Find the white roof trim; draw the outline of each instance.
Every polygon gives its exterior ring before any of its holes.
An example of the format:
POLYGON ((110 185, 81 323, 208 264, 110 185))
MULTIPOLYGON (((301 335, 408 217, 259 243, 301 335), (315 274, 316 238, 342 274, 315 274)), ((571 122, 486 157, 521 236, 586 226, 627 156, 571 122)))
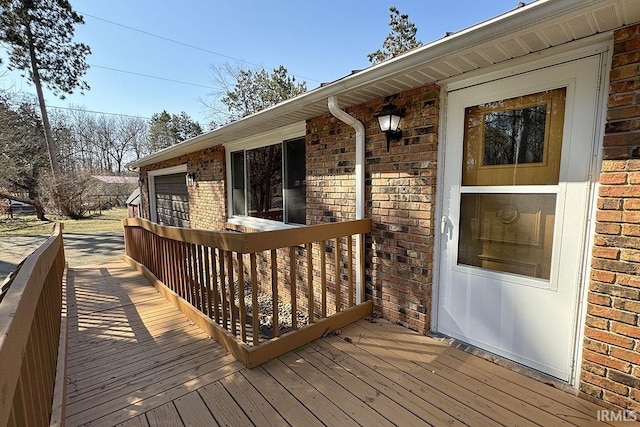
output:
POLYGON ((215 146, 262 133, 328 113, 327 100, 328 96, 342 96, 341 104, 346 107, 390 95, 415 87, 444 80, 519 57, 584 38, 640 21, 640 3, 636 0, 538 0, 527 5, 410 51, 404 54, 310 91, 217 129, 152 154, 130 164, 129 168, 137 168, 206 148, 215 146), (531 45, 525 49, 523 40, 530 40, 531 45))

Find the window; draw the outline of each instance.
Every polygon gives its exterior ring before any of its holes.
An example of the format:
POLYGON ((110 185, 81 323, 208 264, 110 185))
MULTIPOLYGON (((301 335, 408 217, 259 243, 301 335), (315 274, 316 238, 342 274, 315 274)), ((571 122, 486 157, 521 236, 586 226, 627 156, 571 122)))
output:
POLYGON ((256 218, 295 224, 306 224, 306 175, 305 138, 297 138, 279 143, 248 149, 231 152, 231 201, 232 215, 256 218))

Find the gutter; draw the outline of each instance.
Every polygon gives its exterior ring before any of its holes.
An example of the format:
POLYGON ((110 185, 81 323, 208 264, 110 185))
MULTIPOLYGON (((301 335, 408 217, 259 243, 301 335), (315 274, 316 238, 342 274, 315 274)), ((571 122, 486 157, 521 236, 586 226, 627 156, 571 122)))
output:
MULTIPOLYGON (((355 130, 356 156, 355 173, 356 215, 356 220, 364 219, 365 205, 365 183, 364 179, 365 147, 365 129, 363 124, 340 108, 336 96, 332 95, 328 97, 328 108, 332 115, 355 130)), ((361 239, 356 239, 356 303, 359 304, 364 301, 364 284, 360 283, 364 270, 363 248, 361 246, 361 239)))

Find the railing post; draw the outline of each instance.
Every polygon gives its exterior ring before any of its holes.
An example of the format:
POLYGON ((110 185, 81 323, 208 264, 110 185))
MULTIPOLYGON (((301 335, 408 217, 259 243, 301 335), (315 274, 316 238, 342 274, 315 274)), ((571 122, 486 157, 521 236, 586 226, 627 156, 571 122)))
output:
POLYGON ((326 274, 326 241, 322 240, 320 243, 320 249, 319 247, 320 255, 320 266, 321 288, 321 303, 322 307, 321 308, 322 318, 325 318, 327 315, 327 297, 326 274))
POLYGON ((347 238, 347 257, 348 279, 348 307, 352 307, 354 304, 354 285, 353 262, 353 240, 350 234, 347 238))
POLYGON ((356 247, 356 261, 357 265, 356 276, 356 304, 360 304, 364 302, 366 293, 365 284, 365 237, 363 233, 359 233, 357 236, 356 247))
POLYGON ((278 337, 280 335, 279 326, 279 307, 278 284, 277 261, 277 253, 276 249, 271 249, 271 286, 272 290, 273 324, 274 337, 278 337))
POLYGON ((289 274, 290 280, 291 302, 291 319, 292 329, 295 330, 297 329, 297 297, 296 274, 296 260, 295 247, 289 247, 290 269, 289 274))
POLYGON ((307 274, 308 296, 308 318, 309 323, 315 323, 314 312, 314 298, 313 275, 312 247, 312 243, 308 243, 305 245, 307 256, 306 255, 307 267, 307 274))
POLYGON ((236 326, 237 319, 235 307, 235 289, 234 276, 233 255, 233 251, 228 251, 227 256, 228 264, 227 271, 229 282, 229 297, 228 295, 230 313, 231 327, 231 333, 236 336, 237 333, 237 324, 236 326))
MULTIPOLYGON (((247 339, 246 326, 246 307, 245 303, 244 280, 244 267, 243 256, 242 252, 237 254, 238 270, 238 292, 240 333, 241 339, 245 343, 247 339)), ((254 318, 258 315, 255 305, 252 309, 252 314, 254 318)))
POLYGON ((334 247, 335 269, 335 298, 336 312, 340 312, 342 310, 341 293, 341 276, 340 253, 340 238, 336 238, 334 247))
POLYGON ((221 251, 219 249, 216 255, 216 249, 212 247, 211 252, 212 280, 213 306, 215 322, 220 325, 220 305, 219 282, 222 283, 224 279, 223 275, 218 276, 218 260, 220 256, 221 251))
POLYGON ((227 281, 225 275, 225 267, 226 251, 221 250, 219 253, 220 277, 220 289, 221 303, 222 317, 223 327, 227 330, 229 330, 228 319, 228 310, 226 285, 227 281))
POLYGON ((256 253, 251 253, 250 256, 251 281, 252 297, 252 327, 253 331, 252 342, 254 346, 259 345, 259 318, 258 295, 257 268, 256 253))

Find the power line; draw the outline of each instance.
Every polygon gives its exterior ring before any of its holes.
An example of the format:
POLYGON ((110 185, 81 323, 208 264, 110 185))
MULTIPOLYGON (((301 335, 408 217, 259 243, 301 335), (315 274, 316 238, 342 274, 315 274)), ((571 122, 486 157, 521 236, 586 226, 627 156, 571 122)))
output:
MULTIPOLYGON (((98 114, 117 116, 145 119, 146 120, 151 120, 151 117, 142 116, 119 113, 107 112, 94 110, 90 110, 83 108, 66 107, 58 106, 47 105, 46 108, 58 109, 63 110, 84 112, 98 114)), ((213 113, 229 117, 233 116, 231 114, 220 110, 217 110, 213 113)), ((35 106, 39 106, 37 102, 30 103, 35 106)), ((30 94, 34 96, 36 94, 30 94)))
MULTIPOLYGON (((146 120, 151 120, 151 118, 143 116, 131 115, 121 113, 105 112, 103 111, 89 110, 82 108, 67 107, 47 105, 47 108, 72 111, 78 111, 90 113, 108 115, 125 117, 145 119, 146 120)), ((37 106, 37 103, 33 103, 33 105, 37 106)))
POLYGON ((91 67, 103 69, 133 75, 149 78, 171 82, 176 83, 209 89, 215 89, 214 87, 193 83, 172 79, 156 76, 141 73, 125 70, 103 66, 93 64, 89 64, 91 67))
MULTIPOLYGON (((133 31, 138 32, 153 37, 186 47, 205 52, 250 65, 262 68, 262 65, 217 52, 204 48, 183 42, 133 27, 113 21, 82 12, 77 12, 83 15, 98 20, 133 31)), ((291 74, 294 76, 306 80, 321 83, 320 81, 312 78, 291 74)))

